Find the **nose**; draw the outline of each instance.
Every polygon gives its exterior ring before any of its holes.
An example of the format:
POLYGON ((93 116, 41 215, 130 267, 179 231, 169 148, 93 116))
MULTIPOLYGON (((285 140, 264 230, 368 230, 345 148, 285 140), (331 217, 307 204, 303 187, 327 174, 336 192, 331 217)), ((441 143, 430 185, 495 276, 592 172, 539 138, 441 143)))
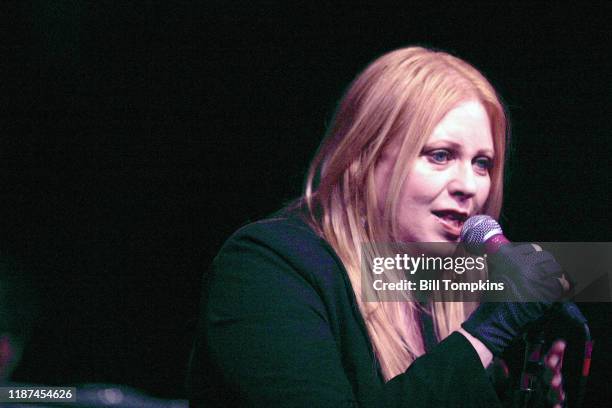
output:
POLYGON ((475 174, 472 163, 460 163, 458 162, 455 167, 455 171, 448 185, 449 192, 453 197, 457 197, 463 200, 471 198, 476 194, 477 190, 476 174, 475 174))

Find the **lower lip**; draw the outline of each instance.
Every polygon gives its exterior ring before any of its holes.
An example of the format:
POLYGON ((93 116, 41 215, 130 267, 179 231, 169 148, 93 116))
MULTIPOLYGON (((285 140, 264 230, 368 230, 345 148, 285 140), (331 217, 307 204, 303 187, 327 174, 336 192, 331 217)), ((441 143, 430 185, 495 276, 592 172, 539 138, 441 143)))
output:
POLYGON ((444 230, 447 234, 449 239, 454 241, 458 240, 460 235, 462 226, 463 226, 463 222, 441 218, 434 214, 434 216, 441 225, 444 230))

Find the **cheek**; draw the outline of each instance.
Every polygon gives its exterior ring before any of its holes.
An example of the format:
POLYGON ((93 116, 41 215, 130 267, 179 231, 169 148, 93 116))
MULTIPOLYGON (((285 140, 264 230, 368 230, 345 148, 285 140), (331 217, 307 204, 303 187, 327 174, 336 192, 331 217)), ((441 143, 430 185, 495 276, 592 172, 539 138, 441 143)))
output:
POLYGON ((402 188, 402 197, 405 202, 409 202, 417 204, 425 204, 429 203, 437 197, 444 188, 446 179, 444 174, 437 172, 433 172, 422 169, 417 166, 413 172, 408 177, 402 188))
POLYGON ((482 181, 480 186, 479 187, 477 197, 477 203, 480 210, 484 205, 489 196, 491 189, 491 185, 490 178, 486 177, 482 181))

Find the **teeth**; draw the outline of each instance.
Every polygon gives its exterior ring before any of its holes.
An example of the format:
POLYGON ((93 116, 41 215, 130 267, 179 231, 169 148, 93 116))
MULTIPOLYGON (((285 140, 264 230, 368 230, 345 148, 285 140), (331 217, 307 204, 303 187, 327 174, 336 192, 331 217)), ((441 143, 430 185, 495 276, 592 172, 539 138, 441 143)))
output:
POLYGON ((455 213, 445 212, 439 212, 434 214, 439 217, 447 220, 454 221, 462 222, 464 219, 464 217, 460 215, 455 213))

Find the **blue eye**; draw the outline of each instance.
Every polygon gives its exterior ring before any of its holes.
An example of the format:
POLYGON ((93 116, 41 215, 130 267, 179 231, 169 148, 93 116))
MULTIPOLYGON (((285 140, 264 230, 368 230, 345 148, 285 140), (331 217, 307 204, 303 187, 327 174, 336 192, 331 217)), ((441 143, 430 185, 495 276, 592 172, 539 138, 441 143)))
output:
POLYGON ((437 150, 430 152, 430 154, 429 155, 433 162, 440 164, 443 164, 450 160, 452 156, 450 152, 446 150, 437 150))
POLYGON ((487 171, 491 169, 493 165, 493 163, 491 159, 486 157, 478 157, 480 158, 475 159, 474 164, 481 170, 483 170, 487 171))

